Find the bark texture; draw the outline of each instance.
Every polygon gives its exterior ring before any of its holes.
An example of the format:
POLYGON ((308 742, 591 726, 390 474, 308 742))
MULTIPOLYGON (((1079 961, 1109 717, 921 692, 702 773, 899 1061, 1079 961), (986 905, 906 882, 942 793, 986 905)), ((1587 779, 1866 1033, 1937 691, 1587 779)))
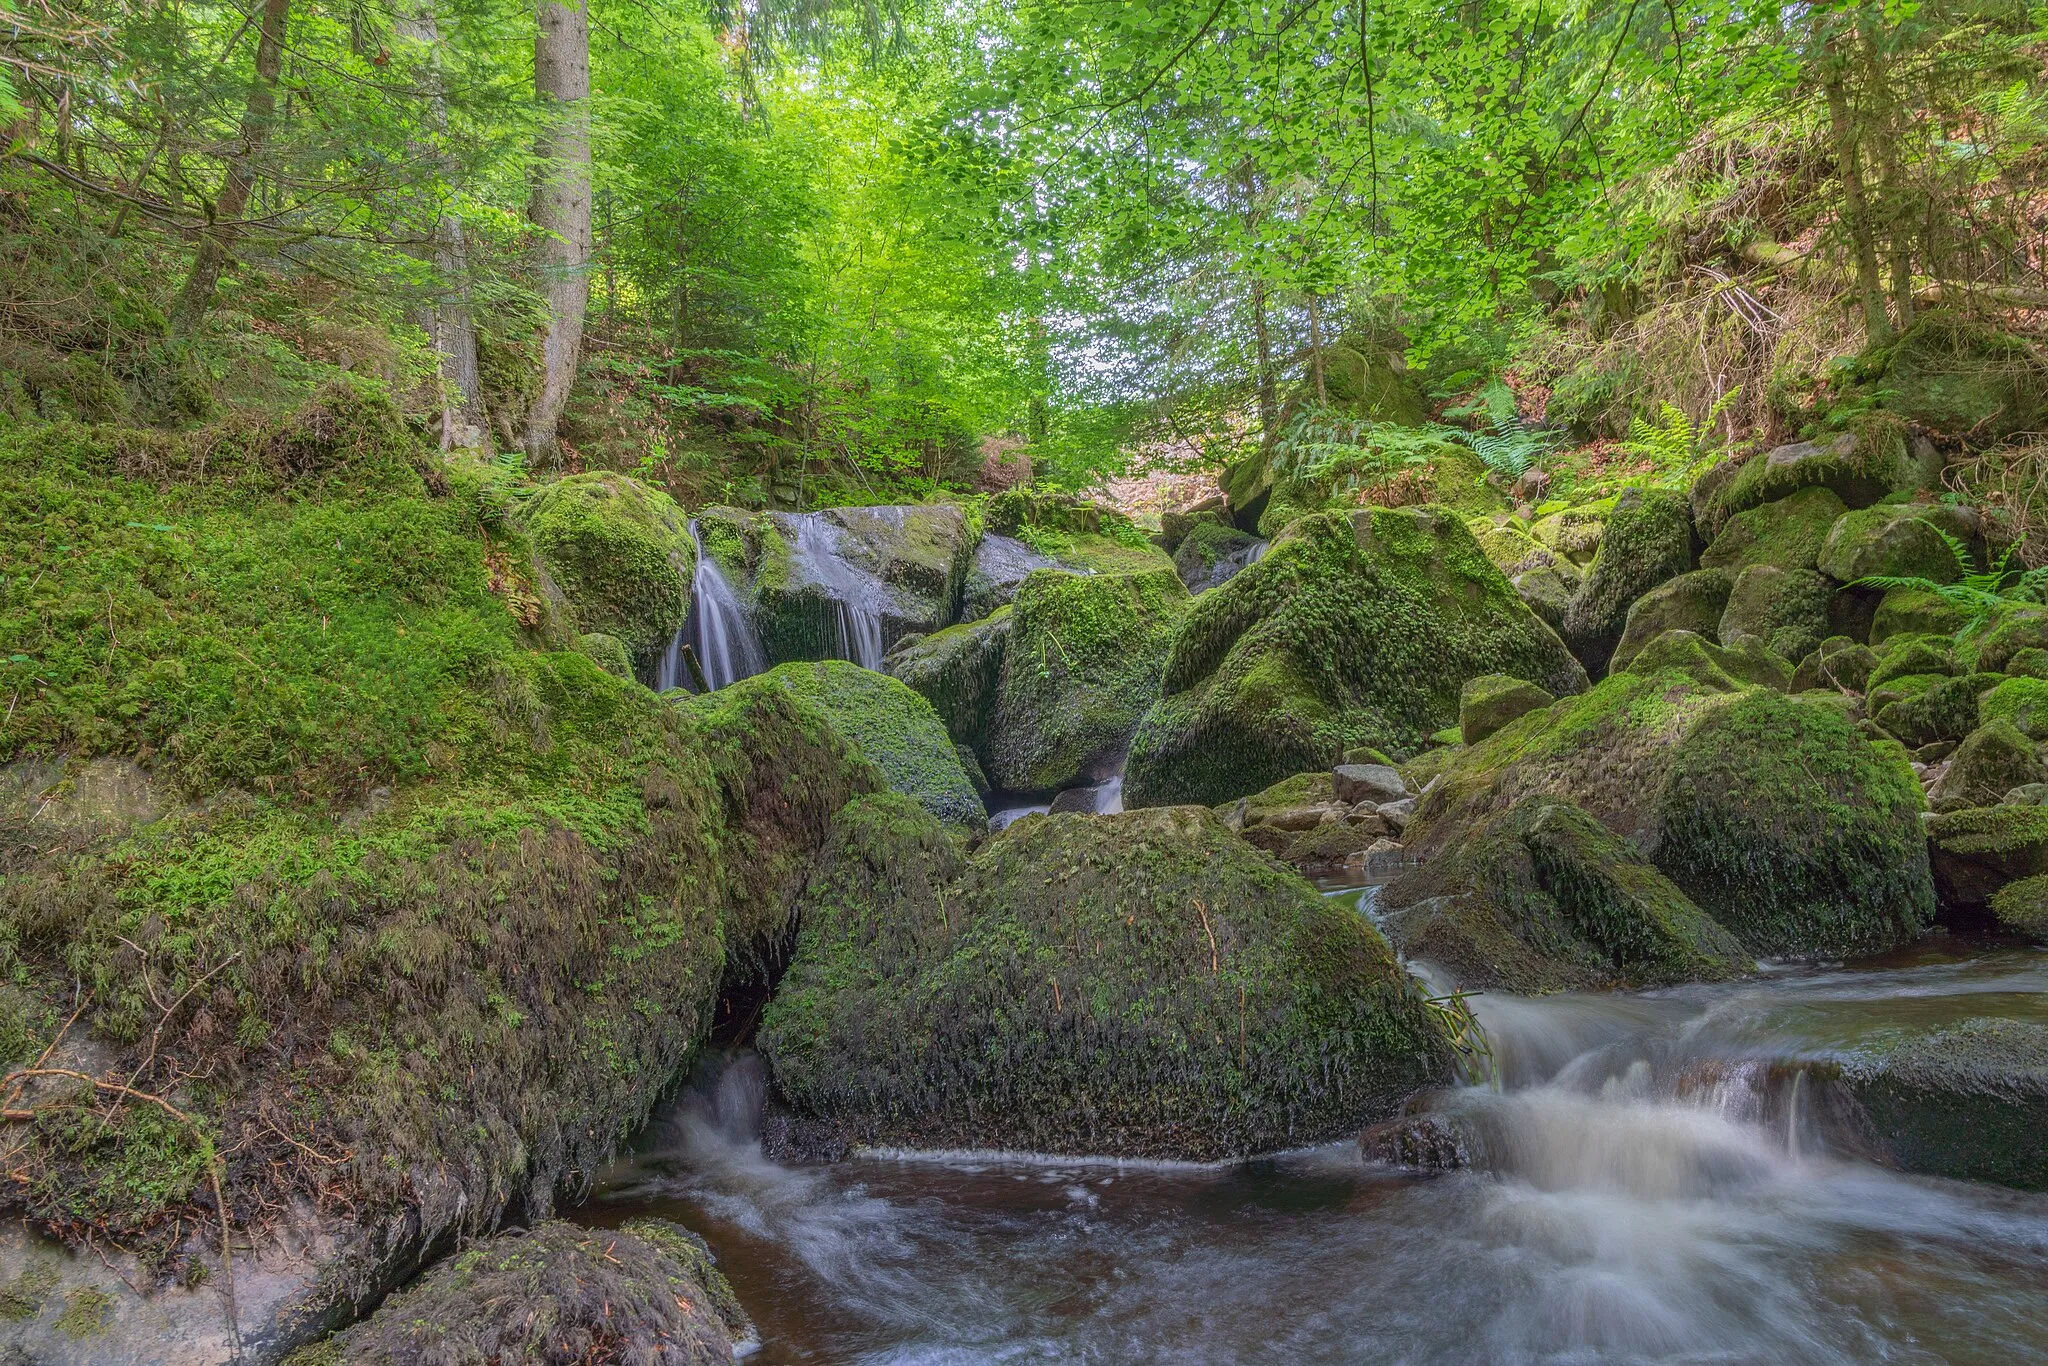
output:
POLYGON ((589 292, 588 264, 592 253, 592 221, 588 17, 584 0, 564 4, 544 0, 537 13, 535 87, 549 118, 537 144, 538 171, 529 212, 540 237, 536 259, 549 318, 543 343, 542 384, 529 412, 523 443, 530 458, 547 461, 558 453, 558 423, 574 381, 589 292))

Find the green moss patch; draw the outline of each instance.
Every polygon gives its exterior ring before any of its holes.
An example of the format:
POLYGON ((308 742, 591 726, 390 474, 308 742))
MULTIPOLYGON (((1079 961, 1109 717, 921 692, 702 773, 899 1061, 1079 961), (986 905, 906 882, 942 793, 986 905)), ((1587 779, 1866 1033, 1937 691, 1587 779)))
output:
POLYGON ((1604 671, 1623 633, 1631 606, 1649 590, 1693 568, 1694 536, 1690 507, 1685 497, 1677 492, 1631 490, 1620 497, 1606 523, 1593 565, 1566 613, 1564 635, 1579 659, 1595 674, 1604 671))
POLYGON ((1700 557, 1701 568, 1722 568, 1733 574, 1757 563, 1788 570, 1817 568, 1817 560, 1833 526, 1848 508, 1831 489, 1816 486, 1801 489, 1783 498, 1739 513, 1729 519, 1700 557))
POLYGON ((637 658, 649 659, 665 647, 686 620, 696 555, 684 516, 668 496, 624 475, 603 471, 569 476, 541 487, 528 501, 523 519, 550 574, 570 603, 580 630, 615 635, 637 658))
POLYGON ((985 810, 943 724, 926 699, 896 679, 844 661, 781 664, 767 675, 826 715, 840 734, 879 769, 892 789, 910 796, 946 824, 977 832, 985 825, 985 810))

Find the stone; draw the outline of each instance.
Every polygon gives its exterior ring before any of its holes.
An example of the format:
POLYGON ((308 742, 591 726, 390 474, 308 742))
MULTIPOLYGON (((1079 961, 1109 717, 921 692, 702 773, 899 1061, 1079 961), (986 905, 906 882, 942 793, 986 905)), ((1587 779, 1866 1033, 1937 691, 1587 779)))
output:
POLYGON ((1821 688, 1830 688, 1863 693, 1877 664, 1877 656, 1873 651, 1847 637, 1837 636, 1825 640, 1800 662, 1788 685, 1788 692, 1798 693, 1821 688))
POLYGON ((1879 601, 1869 631, 1869 643, 1875 647, 1896 635, 1931 635, 1952 636, 1966 624, 1967 617, 1963 611, 1932 591, 1902 587, 1887 590, 1879 601))
POLYGON ((1781 569, 1757 563, 1742 570, 1736 578, 1717 631, 1722 645, 1731 646, 1741 637, 1753 636, 1773 653, 1787 659, 1802 659, 1830 635, 1829 604, 1834 591, 1832 583, 1817 571, 1781 569))
POLYGON ((1947 676, 1957 673, 1955 658, 1947 636, 1906 635, 1889 637, 1875 653, 1876 663, 1866 681, 1866 689, 1878 689, 1895 680, 1911 676, 1947 676))
POLYGON ((1511 582, 1523 602, 1541 619, 1554 630, 1561 632, 1566 612, 1581 581, 1578 571, 1567 562, 1561 561, 1553 565, 1525 570, 1512 576, 1511 582))
POLYGON ((1463 681, 1482 674, 1511 673, 1559 695, 1584 688, 1584 672, 1552 631, 1533 615, 1473 541, 1462 519, 1432 508, 1371 508, 1305 517, 1272 543, 1265 556, 1226 583, 1194 600, 1169 654, 1158 700, 1148 710, 1131 742, 1124 797, 1131 807, 1196 801, 1212 806, 1261 789, 1297 772, 1331 769, 1349 749, 1367 746, 1398 756, 1414 753, 1428 736, 1454 723, 1463 681))
POLYGON ((2048 772, 2030 739, 2006 720, 1993 720, 1969 733, 1949 760, 1944 772, 1928 791, 1929 804, 1937 813, 1997 805, 2012 788, 2048 781, 2048 772))
POLYGON ((2048 1027, 2031 1021, 1981 1017, 1892 1039, 1854 1051, 1840 1063, 1840 1080, 1864 1110, 1891 1161, 1907 1171, 1959 1180, 1986 1181, 2027 1190, 2048 1190, 2048 1144, 2040 1140, 2048 1121, 2048 1027))
POLYGON ((2048 680, 2048 649, 2036 647, 2023 647, 2012 652, 2005 662, 2003 672, 2012 676, 2048 680))
POLYGON ((1333 773, 1333 787, 1338 799, 1348 802, 1371 801, 1376 802, 1401 800, 1408 795, 1406 783, 1396 768, 1376 765, 1347 765, 1336 766, 1333 773))
MULTIPOLYGON (((2006 933, 2019 935, 2040 944, 2048 944, 2048 875, 2037 875, 2007 884, 1991 895, 1989 906, 1998 929, 2006 933)), ((2037 785, 2043 795, 2031 804, 2037 805, 2048 798, 2048 786, 2037 785)))
POLYGON ((2048 805, 2048 782, 2022 784, 2010 790, 2000 798, 1999 805, 2028 806, 2048 805))
POLYGON ((1832 527, 1848 511, 1845 503, 1828 488, 1816 486, 1801 489, 1782 499, 1767 503, 1730 517, 1700 556, 1701 568, 1727 569, 1731 576, 1756 563, 1787 570, 1814 569, 1832 527))
POLYGON ((830 847, 799 904, 800 932, 778 991, 764 1011, 757 1041, 793 1110, 833 1124, 860 1144, 1220 1161, 1330 1140, 1395 1112, 1404 1096, 1449 1075, 1449 1042, 1379 932, 1350 908, 1328 901, 1200 808, 1164 808, 1101 816, 1043 815, 1012 825, 967 859, 919 807, 892 793, 843 808, 830 847))
POLYGON ((579 636, 579 648, 606 672, 621 679, 630 680, 634 677, 632 658, 624 643, 618 637, 600 632, 585 632, 579 636))
POLYGON ((912 797, 944 823, 971 835, 985 828, 986 814, 981 798, 939 716, 925 698, 895 678, 841 660, 781 664, 765 675, 821 712, 848 743, 880 770, 891 789, 912 797))
POLYGON ((983 536, 975 549, 964 585, 961 618, 963 622, 979 621, 1010 602, 1026 577, 1037 569, 1057 567, 1058 561, 1034 550, 1025 542, 1014 537, 991 533, 983 536))
POLYGON ((1629 607, 1622 635, 1611 656, 1609 668, 1616 671, 1625 669, 1645 645, 1666 631, 1681 630, 1712 638, 1717 635, 1733 586, 1733 577, 1724 569, 1702 569, 1677 576, 1644 594, 1629 607))
POLYGON ((1991 442, 2015 432, 2040 430, 2048 416, 2048 365, 2036 344, 1955 311, 1935 310, 1919 316, 1911 328, 1860 362, 1859 370, 1867 377, 1862 389, 1892 412, 1931 431, 1991 442))
POLYGON ((1853 430, 1815 440, 1781 446, 1745 462, 1713 498, 1711 519, 1714 530, 1735 515, 1788 496, 1808 487, 1827 487, 1850 509, 1869 507, 1891 493, 1918 488, 1923 472, 1908 448, 1907 434, 1902 424, 1881 415, 1869 415, 1859 420, 1853 430))
POLYGON ((1646 592, 1692 568, 1696 542, 1688 503, 1683 496, 1673 492, 1630 488, 1618 498, 1603 531, 1599 552, 1567 611, 1563 636, 1591 676, 1604 672, 1624 631, 1629 608, 1646 592))
POLYGON ((2048 612, 2038 608, 2022 607, 2000 612, 1989 621, 1988 628, 1975 638, 1974 651, 1958 651, 1972 658, 1976 670, 1983 672, 2004 672, 2009 661, 2022 650, 2048 647, 2048 612))
POLYGON ((1788 663, 1763 647, 1754 637, 1743 637, 1734 648, 1725 648, 1691 632, 1672 629, 1656 636, 1635 654, 1621 671, 1645 677, 1670 672, 1681 673, 1708 687, 1731 690, 1747 686, 1762 686, 1778 691, 1788 691, 1791 669, 1788 663))
POLYGON ((1996 891, 2010 883, 2048 873, 2048 806, 1996 805, 1937 815, 1927 824, 1935 886, 1945 917, 1959 917, 1965 926, 1981 916, 1996 891))
POLYGON ((2010 724, 2029 740, 2037 743, 2048 740, 2048 680, 2029 677, 2005 678, 1979 697, 1979 716, 1985 722, 2002 721, 2010 724))
POLYGON ((542 485, 524 505, 523 519, 543 570, 570 607, 579 630, 618 638, 636 659, 649 660, 665 649, 688 615, 696 554, 684 515, 668 495, 626 475, 597 471, 573 475, 542 485))
POLYGON ((1911 749, 1941 741, 1961 741, 1977 729, 1980 721, 1980 698, 2001 682, 2002 675, 1973 674, 1940 679, 1913 695, 1876 707, 1881 691, 1871 691, 1872 714, 1878 725, 1911 749))
POLYGON ((884 658, 884 670, 916 691, 930 703, 954 741, 977 751, 986 744, 1013 625, 1013 610, 1007 605, 984 618, 924 635, 906 637, 884 658))
POLYGON ((1556 700, 1552 694, 1523 680, 1506 675, 1488 675, 1466 681, 1461 688, 1459 722, 1463 743, 1477 743, 1528 712, 1547 706, 1556 700))
POLYGON ((1205 522, 1192 528, 1174 551, 1174 566, 1182 581, 1191 593, 1199 593, 1219 585, 1243 569, 1252 551, 1261 544, 1259 538, 1230 526, 1205 522))
POLYGON ((1945 504, 1878 505, 1844 514, 1832 527, 1815 567, 1836 580, 1847 583, 1875 576, 1917 578, 1944 585, 1960 578, 1966 567, 1944 536, 1955 538, 1972 560, 1981 559, 1983 541, 1977 517, 1969 510, 1945 504))
POLYGON ((1606 513, 1596 508, 1583 507, 1563 510, 1540 518, 1531 525, 1529 534, 1533 540, 1554 552, 1568 563, 1578 566, 1589 565, 1595 558, 1604 533, 1606 513))

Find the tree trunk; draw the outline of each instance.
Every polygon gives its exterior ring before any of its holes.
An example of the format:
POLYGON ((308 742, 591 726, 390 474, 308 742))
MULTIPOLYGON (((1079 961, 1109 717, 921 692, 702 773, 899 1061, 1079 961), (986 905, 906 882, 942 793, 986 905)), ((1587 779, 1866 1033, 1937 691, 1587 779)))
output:
POLYGON ((1893 335, 1879 268, 1878 256, 1861 173, 1860 131, 1850 109, 1841 62, 1835 57, 1831 43, 1825 69, 1825 90, 1843 195, 1843 220, 1850 237, 1857 286, 1868 340, 1880 343, 1893 335))
POLYGON ((575 378, 589 291, 588 266, 592 245, 591 152, 590 148, 588 18, 584 0, 543 0, 539 8, 535 54, 535 84, 548 122, 537 143, 539 169, 528 213, 541 236, 536 258, 549 315, 543 346, 542 386, 528 415, 523 443, 530 458, 551 459, 558 450, 557 427, 575 378))
MULTIPOLYGON (((441 444, 443 450, 490 446, 490 428, 481 393, 476 336, 469 286, 464 227, 460 216, 443 211, 434 222, 429 252, 436 279, 436 299, 418 311, 416 321, 435 343, 443 397, 441 444)), ((440 68, 438 22, 431 0, 424 0, 412 14, 399 16, 393 23, 398 35, 427 46, 428 62, 424 80, 430 104, 430 125, 445 135, 447 125, 446 98, 440 68)), ((423 155, 431 155, 430 149, 418 148, 423 155)))
POLYGON ((242 125, 240 144, 230 159, 223 185, 209 215, 210 225, 203 232, 192 270, 172 311, 170 328, 173 338, 185 338, 195 333, 206 317, 256 179, 256 160, 266 141, 276 110, 276 89, 281 71, 283 42, 290 0, 264 0, 258 33, 254 80, 251 84, 242 125))
POLYGON ((1267 314, 1267 284, 1262 276, 1255 276, 1252 285, 1253 323, 1257 365, 1257 396, 1262 450, 1270 450, 1278 435, 1278 415, 1277 382, 1274 370, 1267 314))

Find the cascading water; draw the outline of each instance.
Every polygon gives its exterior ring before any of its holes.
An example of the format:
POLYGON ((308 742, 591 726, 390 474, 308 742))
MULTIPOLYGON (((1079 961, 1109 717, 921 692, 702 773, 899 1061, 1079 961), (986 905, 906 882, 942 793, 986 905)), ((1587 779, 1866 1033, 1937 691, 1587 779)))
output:
POLYGON ((765 653, 751 619, 713 557, 706 554, 694 519, 689 529, 697 551, 691 610, 682 629, 677 633, 664 654, 657 671, 657 690, 693 685, 682 655, 686 644, 694 651, 710 688, 717 689, 767 670, 765 653))
MULTIPOLYGON (((884 590, 874 576, 845 561, 839 550, 840 529, 828 521, 822 513, 791 515, 796 530, 794 552, 805 578, 818 586, 832 605, 836 623, 835 657, 849 660, 866 668, 880 670, 885 645, 880 605, 884 590)), ((900 527, 903 508, 872 509, 874 515, 894 514, 900 527)))
POLYGON ((1472 999, 1493 1047, 1497 1082, 1455 1089, 1439 1102, 1470 1150, 1465 1168, 1429 1178, 1363 1161, 1349 1142, 1237 1166, 1196 1167, 991 1154, 869 1155, 826 1167, 769 1162, 736 1112, 753 1103, 754 1072, 719 1079, 591 1209, 600 1223, 643 1211, 678 1219, 704 1234, 763 1332, 759 1362, 945 1363, 1020 1360, 1099 1362, 2006 1362, 2038 1359, 2048 1335, 2048 1196, 1897 1175, 1829 1145, 1791 1056, 1819 1056, 1907 1020, 2048 1011, 2048 955, 2012 953, 1972 961, 1861 972, 1782 973, 1747 982, 1630 996, 1472 999))

